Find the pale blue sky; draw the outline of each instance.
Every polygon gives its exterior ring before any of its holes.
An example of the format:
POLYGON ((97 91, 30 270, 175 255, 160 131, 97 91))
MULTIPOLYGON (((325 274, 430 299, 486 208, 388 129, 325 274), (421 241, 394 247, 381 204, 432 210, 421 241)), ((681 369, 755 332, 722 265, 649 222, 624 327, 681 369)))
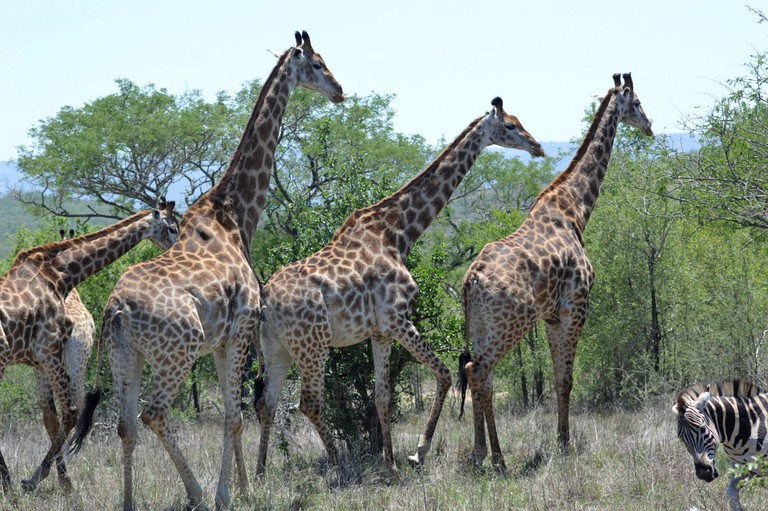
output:
MULTIPOLYGON (((0 4, 0 161, 16 158, 16 146, 29 143, 28 130, 66 105, 77 106, 117 91, 114 79, 127 78, 142 86, 151 83, 177 94, 199 88, 210 101, 219 90, 234 93, 248 80, 267 77, 276 60, 266 49, 282 51, 294 44, 293 31, 305 29, 347 93, 366 95, 372 92, 394 94, 395 129, 406 134, 421 134, 431 143, 455 137, 471 120, 488 110, 491 98, 501 96, 508 112, 517 115, 528 130, 540 141, 566 141, 581 134, 583 113, 593 94, 603 94, 612 83, 611 73, 632 71, 636 89, 657 132, 680 132, 680 121, 725 94, 724 81, 745 74, 749 55, 768 50, 768 28, 740 2, 717 0, 645 0, 641 2, 529 0, 418 1, 246 0, 167 0, 100 1, 2 0, 0 4)), ((768 14, 765 0, 748 2, 768 14)))

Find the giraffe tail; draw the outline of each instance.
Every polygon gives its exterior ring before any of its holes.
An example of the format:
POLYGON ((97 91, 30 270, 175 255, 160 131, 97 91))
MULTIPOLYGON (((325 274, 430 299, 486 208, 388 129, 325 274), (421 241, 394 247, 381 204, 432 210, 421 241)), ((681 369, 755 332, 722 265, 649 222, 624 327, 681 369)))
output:
POLYGON ((467 390, 468 386, 468 381, 465 368, 466 364, 472 360, 468 347, 459 355, 458 362, 459 360, 459 381, 458 383, 461 396, 459 419, 463 417, 467 390))
POLYGON ((260 307, 258 323, 256 330, 255 342, 254 342, 258 367, 257 376, 253 384, 253 406, 256 413, 257 419, 260 423, 261 419, 259 411, 259 401, 264 393, 265 381, 264 383, 265 371, 265 364, 263 354, 261 350, 261 334, 264 323, 264 314, 266 297, 264 287, 260 279, 257 277, 260 293, 260 307))
POLYGON ((105 314, 105 319, 101 334, 99 337, 97 345, 97 364, 94 389, 86 394, 84 407, 78 419, 74 434, 67 454, 74 455, 79 452, 93 425, 93 418, 97 407, 101 400, 102 395, 100 378, 101 372, 103 350, 102 349, 102 340, 107 332, 114 326, 113 323, 120 320, 119 316, 113 316, 110 320, 106 320, 108 314, 105 314))

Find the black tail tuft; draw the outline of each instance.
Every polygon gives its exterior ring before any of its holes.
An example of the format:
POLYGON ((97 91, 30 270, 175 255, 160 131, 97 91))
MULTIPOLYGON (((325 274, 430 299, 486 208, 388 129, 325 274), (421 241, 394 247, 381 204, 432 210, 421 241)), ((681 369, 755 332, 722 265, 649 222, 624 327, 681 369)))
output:
POLYGON ((96 409, 101 399, 101 391, 97 389, 92 391, 87 394, 84 408, 78 420, 74 436, 69 450, 69 454, 77 454, 81 448, 93 425, 93 417, 96 409))
POLYGON ((254 396, 253 401, 254 409, 257 415, 258 420, 260 421, 259 410, 258 402, 263 394, 264 388, 264 377, 259 377, 254 380, 254 387, 253 394, 254 396))
POLYGON ((468 382, 465 370, 465 365, 472 360, 471 355, 467 348, 459 357, 459 387, 461 394, 461 401, 459 418, 462 419, 464 412, 464 407, 468 382))

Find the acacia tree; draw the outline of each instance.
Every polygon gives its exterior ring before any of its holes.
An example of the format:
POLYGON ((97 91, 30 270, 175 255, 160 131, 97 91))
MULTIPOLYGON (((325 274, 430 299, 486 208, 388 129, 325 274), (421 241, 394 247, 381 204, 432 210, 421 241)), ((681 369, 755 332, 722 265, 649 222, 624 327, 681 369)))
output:
POLYGON ((77 108, 65 106, 53 117, 43 120, 29 132, 35 144, 19 149, 18 166, 27 179, 14 193, 15 197, 23 202, 58 216, 87 218, 101 216, 120 218, 140 207, 155 205, 159 197, 167 195, 172 186, 183 192, 188 204, 211 186, 227 163, 238 139, 234 126, 239 120, 240 104, 221 93, 214 103, 204 102, 199 91, 191 91, 177 97, 152 85, 140 87, 125 79, 118 79, 118 92, 95 100, 77 108), (73 208, 72 199, 96 201, 108 209, 97 212, 93 209, 73 208))

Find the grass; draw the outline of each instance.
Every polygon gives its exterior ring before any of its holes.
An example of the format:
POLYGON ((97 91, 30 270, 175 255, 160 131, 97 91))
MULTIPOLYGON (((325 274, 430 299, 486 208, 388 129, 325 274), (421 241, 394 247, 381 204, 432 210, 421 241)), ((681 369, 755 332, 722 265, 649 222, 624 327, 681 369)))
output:
MULTIPOLYGON (((240 497, 232 485, 233 509, 267 511, 329 509, 344 511, 383 510, 435 511, 440 510, 693 510, 725 509, 726 477, 709 484, 696 480, 691 459, 676 437, 676 426, 669 398, 646 403, 639 410, 597 413, 575 410, 571 420, 573 449, 567 457, 559 454, 555 441, 555 410, 547 404, 523 413, 501 408, 497 416, 508 473, 500 476, 486 463, 482 469, 474 469, 469 462, 473 439, 471 415, 458 422, 455 401, 445 407, 424 471, 413 471, 405 459, 414 452, 427 414, 407 416, 392 428, 400 476, 392 480, 385 478, 380 458, 345 459, 344 464, 355 483, 340 485, 334 471, 325 464, 325 453, 311 425, 297 411, 286 434, 288 445, 278 449, 277 434, 272 436, 266 476, 260 481, 251 480, 248 492, 240 497)), ((27 495, 18 491, 18 480, 28 476, 42 458, 48 443, 40 421, 19 422, 7 417, 0 419, 0 443, 14 481, 18 510, 121 509, 122 471, 120 444, 114 428, 114 416, 102 409, 97 428, 81 453, 67 463, 77 492, 71 497, 64 496, 53 473, 34 493, 27 495)), ((180 478, 156 438, 142 424, 135 456, 134 495, 138 510, 183 510, 186 500, 180 478)), ((174 419, 180 444, 205 492, 206 502, 212 509, 220 458, 222 420, 213 409, 200 420, 174 419)), ((260 428, 253 418, 247 420, 244 442, 248 472, 252 480, 260 428)), ((742 490, 742 503, 749 509, 768 509, 768 492, 762 489, 742 490)), ((7 496, 0 495, 0 510, 12 507, 7 496)))

